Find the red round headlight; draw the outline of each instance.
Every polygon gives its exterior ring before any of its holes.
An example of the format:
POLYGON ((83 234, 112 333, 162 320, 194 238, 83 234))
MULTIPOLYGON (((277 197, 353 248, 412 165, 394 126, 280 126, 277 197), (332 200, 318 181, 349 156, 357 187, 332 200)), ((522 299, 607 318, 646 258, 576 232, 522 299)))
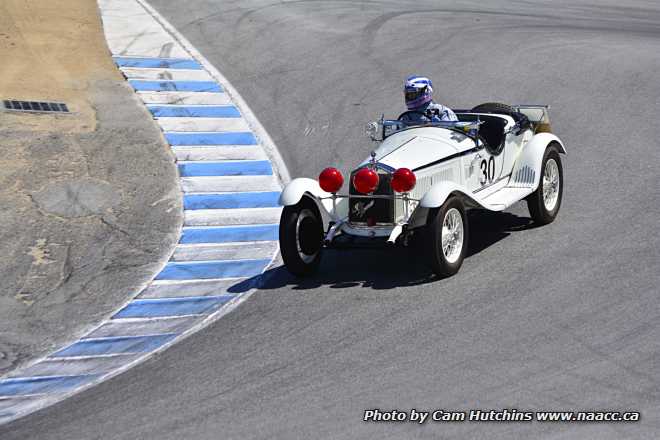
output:
POLYGON ((353 177, 353 185, 356 190, 360 193, 365 194, 371 193, 376 190, 379 184, 379 178, 377 173, 371 169, 365 167, 356 172, 353 177))
POLYGON ((416 182, 416 178, 414 174, 410 169, 406 168, 399 168, 393 173, 391 181, 391 186, 394 191, 401 193, 410 192, 415 186, 416 182))
POLYGON ((342 175, 340 171, 335 168, 330 167, 325 169, 320 173, 319 178, 319 184, 322 189, 327 192, 334 193, 338 191, 342 187, 344 180, 342 175))

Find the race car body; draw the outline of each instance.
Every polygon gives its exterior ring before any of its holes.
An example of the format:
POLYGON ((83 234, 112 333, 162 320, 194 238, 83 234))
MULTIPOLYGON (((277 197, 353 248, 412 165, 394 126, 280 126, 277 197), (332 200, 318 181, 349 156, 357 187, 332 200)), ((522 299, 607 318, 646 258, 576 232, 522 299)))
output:
POLYGON ((286 267, 295 274, 302 275, 312 272, 318 264, 323 247, 360 245, 381 242, 406 245, 413 234, 425 234, 424 245, 427 249, 431 266, 438 275, 447 276, 456 273, 461 266, 467 247, 468 230, 466 209, 475 208, 500 211, 523 199, 527 199, 531 216, 536 223, 543 224, 553 221, 559 211, 563 187, 563 176, 560 155, 567 153, 561 140, 550 132, 547 106, 509 106, 501 104, 483 104, 471 110, 456 111, 459 122, 416 122, 414 126, 403 121, 405 113, 396 120, 382 120, 369 124, 369 134, 378 144, 369 157, 351 172, 346 186, 340 172, 332 167, 324 170, 317 180, 302 178, 291 181, 282 192, 280 202, 284 207, 280 227, 280 246, 286 267))

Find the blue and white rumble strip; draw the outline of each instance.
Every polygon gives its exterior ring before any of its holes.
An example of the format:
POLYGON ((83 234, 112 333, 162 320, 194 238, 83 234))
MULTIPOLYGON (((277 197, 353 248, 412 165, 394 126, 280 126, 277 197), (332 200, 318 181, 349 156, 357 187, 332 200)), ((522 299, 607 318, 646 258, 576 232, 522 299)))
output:
POLYGON ((227 312, 245 298, 254 284, 254 278, 266 270, 277 254, 278 221, 280 213, 278 199, 282 180, 286 180, 286 170, 272 162, 272 143, 265 148, 263 130, 236 93, 227 93, 231 86, 161 17, 141 0, 99 0, 107 40, 115 62, 161 128, 176 157, 183 193, 184 223, 179 243, 170 259, 150 284, 131 301, 95 329, 75 342, 56 351, 44 359, 0 381, 0 424, 9 421, 52 403, 121 372, 227 312))

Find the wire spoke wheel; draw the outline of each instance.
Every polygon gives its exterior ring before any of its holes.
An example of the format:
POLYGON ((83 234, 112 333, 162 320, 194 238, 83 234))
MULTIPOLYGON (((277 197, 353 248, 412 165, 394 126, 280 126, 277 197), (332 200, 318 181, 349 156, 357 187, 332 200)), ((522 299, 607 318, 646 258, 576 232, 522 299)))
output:
POLYGON ((553 159, 549 159, 546 163, 544 172, 542 186, 543 184, 543 200, 545 207, 548 211, 552 211, 555 207, 558 199, 560 182, 559 181, 559 172, 557 162, 553 159))
POLYGON ((540 177, 538 186, 534 192, 527 197, 527 203, 530 214, 535 224, 539 225, 543 225, 551 223, 557 215, 561 206, 563 189, 563 170, 559 152, 560 145, 551 142, 546 148, 540 169, 540 177))
POLYGON ((460 256, 463 244, 464 232, 462 217, 459 211, 455 208, 451 208, 446 212, 442 228, 442 249, 445 257, 449 263, 455 263, 460 256))
POLYGON ((424 243, 428 260, 433 271, 441 277, 447 277, 456 274, 460 268, 467 252, 468 234, 468 227, 465 206, 460 198, 452 196, 439 208, 431 212, 428 222, 427 231, 428 236, 424 243))

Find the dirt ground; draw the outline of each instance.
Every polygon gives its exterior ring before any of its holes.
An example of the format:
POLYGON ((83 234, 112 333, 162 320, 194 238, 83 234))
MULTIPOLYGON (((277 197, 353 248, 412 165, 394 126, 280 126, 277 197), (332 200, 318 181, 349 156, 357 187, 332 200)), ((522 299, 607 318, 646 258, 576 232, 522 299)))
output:
POLYGON ((96 2, 92 0, 54 0, 45 2, 38 0, 3 0, 0 4, 0 61, 0 97, 7 99, 65 102, 74 115, 3 115, 3 127, 19 126, 24 129, 65 132, 93 131, 96 127, 95 111, 88 95, 91 80, 120 80, 121 76, 112 63, 102 32, 96 2))

